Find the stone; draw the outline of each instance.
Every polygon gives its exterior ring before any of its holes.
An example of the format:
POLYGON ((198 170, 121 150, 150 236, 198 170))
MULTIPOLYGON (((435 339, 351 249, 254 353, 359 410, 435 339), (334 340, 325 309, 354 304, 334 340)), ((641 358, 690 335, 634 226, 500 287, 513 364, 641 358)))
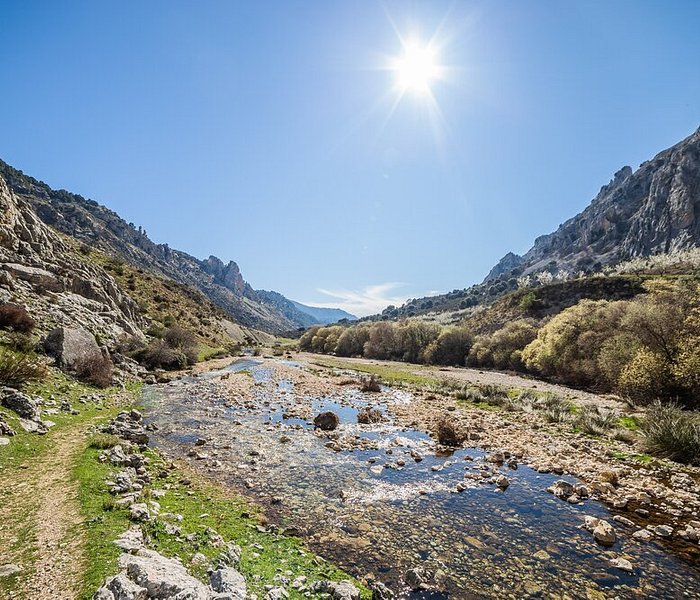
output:
POLYGON ((651 532, 645 529, 641 529, 637 531, 635 531, 632 535, 632 537, 637 540, 643 541, 647 541, 651 540, 653 536, 652 536, 651 532))
POLYGON ((15 432, 4 419, 3 414, 0 414, 0 435, 11 437, 15 435, 15 432))
POLYGON ((334 581, 320 581, 315 583, 311 589, 316 592, 323 592, 329 594, 333 600, 360 600, 360 592, 349 580, 343 580, 338 582, 334 581))
POLYGON ((330 431, 334 430, 338 427, 340 422, 338 416, 334 412, 330 411, 326 411, 319 414, 314 418, 313 422, 316 427, 322 430, 326 431, 330 431))
POLYGON ((94 597, 94 598, 114 600, 147 600, 149 597, 148 590, 132 581, 125 574, 121 573, 107 580, 94 597))
POLYGON ((63 369, 70 371, 76 371, 92 360, 99 360, 103 358, 103 354, 93 334, 84 329, 76 327, 58 327, 49 332, 43 342, 43 346, 46 353, 55 359, 58 366, 63 369))
POLYGON ((226 544, 226 548, 217 558, 217 562, 219 566, 230 566, 238 564, 241 559, 242 551, 240 547, 233 542, 229 542, 226 544))
POLYGON ((575 490, 573 485, 567 482, 562 480, 557 480, 554 484, 547 488, 547 492, 551 493, 555 496, 561 498, 566 499, 574 494, 575 490))
POLYGON ((395 600, 395 595, 387 586, 380 582, 372 582, 368 586, 372 592, 372 600, 395 600))
POLYGON ((286 600, 289 596, 288 592, 282 587, 277 587, 269 590, 264 597, 264 600, 286 600))
POLYGON ((147 505, 144 503, 135 503, 130 506, 130 516, 131 520, 136 521, 148 521, 150 518, 150 514, 147 505))
POLYGON ((510 485, 510 481, 504 475, 500 475, 496 480, 495 482, 497 486, 501 489, 505 489, 510 485))
POLYGON ((532 556, 538 560, 543 561, 549 560, 551 558, 549 554, 549 553, 544 550, 541 549, 534 553, 532 556))
POLYGON ((140 527, 135 525, 130 527, 115 540, 113 543, 125 551, 134 553, 144 547, 144 540, 143 533, 140 527))
POLYGON ((2 446, 9 445, 10 441, 9 438, 5 437, 0 437, 0 446, 2 446))
POLYGON ((610 524, 607 521, 601 520, 593 530, 593 537, 600 545, 607 546, 611 546, 615 543, 617 538, 614 530, 610 524))
POLYGON ((619 569, 628 573, 633 573, 634 569, 630 561, 622 557, 618 557, 611 560, 610 561, 611 566, 615 568, 619 569))
POLYGON ((214 591, 221 593, 226 593, 232 598, 238 600, 245 600, 247 592, 246 581, 242 574, 232 567, 220 567, 211 572, 209 577, 210 585, 214 591))
POLYGON ((405 573, 404 580, 411 590, 417 591, 425 587, 427 578, 424 569, 420 568, 411 568, 405 573))
POLYGON ((12 563, 8 563, 0 566, 0 578, 4 577, 8 577, 16 574, 20 572, 21 568, 17 565, 12 563))
POLYGON ((4 407, 14 411, 20 417, 32 421, 40 421, 40 410, 38 402, 34 400, 27 395, 12 388, 5 387, 1 391, 2 396, 0 403, 4 407))
POLYGON ((167 558, 152 550, 140 549, 136 555, 122 554, 119 559, 119 565, 130 580, 138 585, 147 589, 148 597, 161 600, 172 598, 180 598, 190 600, 208 600, 209 591, 205 585, 189 574, 181 563, 175 559, 167 558))
POLYGON ((673 528, 667 525, 657 525, 654 529, 654 533, 662 537, 670 537, 673 533, 673 528))

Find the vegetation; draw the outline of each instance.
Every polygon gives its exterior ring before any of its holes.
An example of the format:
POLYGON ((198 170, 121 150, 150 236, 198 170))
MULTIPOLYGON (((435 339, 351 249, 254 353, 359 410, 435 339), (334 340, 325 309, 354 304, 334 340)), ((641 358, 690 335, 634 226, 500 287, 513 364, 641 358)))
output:
MULTIPOLYGON (((633 404, 647 405, 657 399, 676 400, 688 406, 700 406, 700 288, 697 277, 650 277, 643 282, 612 278, 617 299, 585 298, 547 318, 536 319, 523 313, 532 311, 532 303, 528 300, 524 309, 522 300, 532 291, 516 292, 510 302, 519 312, 521 318, 511 319, 494 330, 473 336, 471 332, 485 323, 483 313, 458 325, 445 326, 417 319, 394 321, 364 322, 349 326, 313 327, 299 339, 299 349, 320 353, 440 365, 469 365, 475 367, 519 370, 573 386, 588 388, 598 392, 615 392, 633 404)), ((601 292, 595 285, 576 282, 576 290, 590 289, 601 292)), ((547 302, 555 302, 550 290, 547 302)), ((604 276, 597 281, 609 281, 604 276)))
POLYGON ((24 307, 13 303, 4 303, 0 305, 0 328, 14 331, 22 333, 29 333, 35 328, 35 322, 24 307))
POLYGON ((683 409, 675 403, 664 403, 656 402, 647 409, 646 416, 642 424, 642 429, 649 452, 662 455, 676 461, 696 464, 700 464, 700 415, 683 409))
POLYGON ((40 380, 46 376, 47 372, 47 368, 45 362, 40 358, 32 353, 17 351, 7 348, 0 347, 0 383, 4 385, 15 387, 19 387, 31 381, 40 380))

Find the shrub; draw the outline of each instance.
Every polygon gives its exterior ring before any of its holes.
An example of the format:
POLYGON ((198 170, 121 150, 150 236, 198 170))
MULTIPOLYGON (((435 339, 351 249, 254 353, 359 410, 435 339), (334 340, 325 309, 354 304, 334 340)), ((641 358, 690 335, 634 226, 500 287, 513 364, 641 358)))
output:
POLYGON ((448 416, 444 416, 437 424, 436 433, 439 443, 446 446, 460 446, 467 438, 464 432, 459 430, 453 420, 448 416))
POLYGON ((695 413, 683 410, 676 403, 664 403, 656 402, 649 407, 642 423, 642 431, 645 437, 647 449, 651 452, 657 453, 679 462, 695 464, 700 464, 700 417, 695 413))
POLYGON ((187 365, 187 357, 181 352, 170 347, 163 340, 155 340, 149 344, 146 348, 140 351, 136 355, 136 359, 144 366, 151 370, 157 369, 174 370, 185 368, 187 365))
POLYGON ((101 433, 91 436, 89 443, 89 447, 102 450, 109 449, 115 446, 123 443, 121 439, 117 435, 101 433))
POLYGON ((348 327, 342 332, 336 344, 335 353, 340 356, 362 356, 364 347, 369 338, 369 327, 360 325, 348 327))
POLYGON ((436 339, 432 341, 425 351, 425 359, 427 363, 442 365, 460 366, 465 364, 466 357, 469 352, 473 342, 473 337, 470 331, 465 328, 459 327, 442 331, 436 339))
POLYGON ((23 333, 29 333, 35 328, 35 322, 24 307, 13 303, 0 304, 0 327, 23 333))
POLYGON ((398 344, 397 343, 396 327, 393 323, 381 322, 375 324, 371 327, 367 342, 364 347, 364 356, 368 358, 385 359, 398 358, 397 351, 398 344))
POLYGON ((563 399, 554 395, 546 395, 541 401, 542 415, 547 422, 554 423, 560 423, 567 422, 570 418, 569 403, 563 399))
POLYGON ((299 341, 299 347, 300 351, 311 351, 312 347, 312 342, 313 338, 316 334, 321 328, 320 326, 314 326, 305 331, 301 337, 299 341))
MULTIPOLYGON (((440 327, 437 325, 418 320, 409 320, 404 322, 396 328, 395 343, 395 349, 391 354, 404 361, 416 363, 425 361, 425 353, 428 348, 440 335, 440 327)), ((463 355, 461 361, 457 364, 463 364, 463 355)))
POLYGON ((493 367, 500 369, 508 369, 519 370, 523 369, 522 358, 522 350, 537 337, 537 329, 532 321, 527 319, 521 319, 506 324, 503 328, 490 335, 483 335, 477 337, 467 359, 467 363, 472 366, 493 367))
POLYGON ((668 361, 661 355, 646 348, 642 348, 636 354, 630 363, 624 368, 620 374, 617 387, 620 394, 629 398, 638 405, 646 405, 659 398, 665 396, 672 385, 672 375, 668 361))
POLYGON ((94 355, 82 361, 76 370, 76 374, 79 379, 96 387, 103 388, 109 387, 112 383, 113 363, 109 357, 101 355, 94 355))
POLYGON ((47 369, 46 364, 35 355, 31 353, 18 352, 5 348, 0 348, 0 383, 7 386, 18 387, 30 381, 44 379, 47 374, 47 369))
POLYGON ((616 426, 618 420, 617 415, 610 411, 602 411, 596 406, 589 405, 583 407, 576 417, 576 424, 582 432, 591 435, 601 436, 606 434, 609 430, 616 426))

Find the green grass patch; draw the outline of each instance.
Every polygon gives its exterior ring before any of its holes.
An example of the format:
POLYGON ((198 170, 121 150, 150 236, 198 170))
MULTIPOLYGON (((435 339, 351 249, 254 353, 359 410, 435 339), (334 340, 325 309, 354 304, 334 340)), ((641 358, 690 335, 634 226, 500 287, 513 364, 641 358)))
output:
POLYGON ((651 463, 654 461, 654 457, 644 453, 627 453, 618 451, 614 451, 612 455, 614 459, 625 461, 632 460, 646 465, 651 463))
POLYGON ((314 360, 314 364, 324 367, 351 370, 374 375, 387 385, 402 384, 407 384, 419 386, 430 386, 443 387, 445 381, 440 378, 417 374, 412 372, 410 365, 404 368, 396 365, 387 365, 363 364, 345 360, 333 358, 321 358, 314 360))
POLYGON ((220 358, 228 355, 227 349, 223 347, 213 347, 201 347, 197 355, 197 362, 203 362, 215 358, 220 358))
POLYGON ((638 431, 640 428, 640 422, 638 418, 634 416, 623 416, 618 419, 618 424, 622 427, 631 431, 638 431))

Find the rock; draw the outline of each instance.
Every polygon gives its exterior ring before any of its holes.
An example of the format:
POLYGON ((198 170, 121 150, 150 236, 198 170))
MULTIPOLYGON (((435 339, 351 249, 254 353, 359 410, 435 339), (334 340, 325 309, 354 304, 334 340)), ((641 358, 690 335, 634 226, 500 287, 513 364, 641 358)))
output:
POLYGON ((15 432, 4 419, 3 414, 0 414, 0 435, 11 437, 15 435, 15 432))
POLYGON ((4 446, 9 445, 10 441, 9 438, 5 437, 0 437, 0 446, 4 446))
POLYGON ((330 411, 326 411, 319 414, 314 418, 313 422, 316 427, 322 430, 326 431, 330 431, 335 430, 338 426, 340 422, 338 416, 334 412, 330 411))
POLYGON ((114 541, 114 544, 127 552, 134 553, 143 548, 144 542, 143 532, 140 527, 135 525, 129 528, 114 541))
POLYGON ((419 567, 410 569, 405 573, 404 580, 411 590, 417 591, 426 587, 426 575, 425 570, 419 567))
POLYGON ((505 490, 510 484, 510 482, 507 477, 503 476, 505 475, 500 475, 496 480, 495 482, 497 486, 501 489, 505 490))
POLYGON ((215 592, 226 593, 233 599, 242 600, 246 599, 247 589, 245 579, 242 574, 232 567, 220 567, 210 573, 209 577, 210 585, 215 592))
POLYGON ((6 387, 1 390, 2 397, 0 403, 4 407, 14 411, 20 417, 32 421, 40 421, 40 410, 38 402, 37 402, 25 394, 11 388, 6 387))
POLYGON ((395 595, 387 586, 380 582, 373 582, 369 584, 369 587, 372 592, 372 600, 395 600, 395 595))
POLYGON ((19 418, 19 422, 20 426, 27 432, 32 433, 45 434, 48 430, 47 422, 39 420, 31 420, 19 418))
POLYGON ((534 553, 533 557, 541 561, 546 561, 550 559, 552 557, 545 550, 541 549, 534 553))
POLYGON ((35 288, 48 290, 54 292, 63 292, 65 288, 61 280, 55 275, 49 271, 36 267, 29 266, 16 263, 5 263, 1 266, 16 278, 28 282, 35 288))
POLYGON ((360 600, 360 592, 349 580, 343 580, 338 582, 332 581, 320 581, 315 583, 311 589, 316 592, 323 592, 329 594, 333 600, 360 600))
POLYGON ((203 565, 207 563, 207 557, 203 554, 199 552, 198 552, 193 555, 193 556, 190 562, 191 565, 195 566, 199 566, 203 565))
POLYGON ((241 559, 242 551, 240 547, 233 542, 229 542, 226 544, 226 548, 217 558, 217 562, 219 566, 230 566, 238 564, 241 559))
POLYGON ((122 554, 119 559, 120 566, 125 572, 127 577, 136 584, 147 589, 149 598, 160 599, 178 598, 190 600, 207 600, 209 596, 209 590, 198 580, 189 574, 181 563, 175 559, 167 558, 152 550, 140 549, 136 555, 122 554))
POLYGON ((148 521, 150 518, 150 514, 147 505, 144 503, 137 503, 130 506, 130 516, 131 520, 136 521, 148 521))
POLYGON ((17 565, 12 563, 8 563, 0 566, 0 578, 7 577, 14 575, 20 572, 21 568, 17 565))
POLYGON ((670 537, 673 533, 673 528, 667 525, 657 525, 653 530, 656 534, 662 537, 670 537))
POLYGON ((574 494, 574 486, 567 482, 562 480, 558 480, 551 486, 545 491, 551 493, 557 497, 565 499, 574 494))
POLYGON ((93 600, 147 600, 149 597, 148 590, 128 578, 126 574, 120 573, 106 581, 93 597, 93 600))
POLYGON ((283 587, 277 587, 269 590, 265 596, 264 595, 264 600, 284 600, 290 597, 288 593, 283 587))
POLYGON ((610 565, 616 568, 624 571, 628 573, 633 573, 634 569, 630 561, 621 557, 610 560, 610 565))
POLYGON ((635 525, 633 521, 623 516, 619 515, 613 515, 613 520, 627 527, 632 527, 635 525))
POLYGON ((652 533, 645 529, 641 529, 639 530, 634 532, 632 535, 633 538, 642 541, 647 541, 651 540, 653 536, 652 537, 652 533))
POLYGON ((378 423, 383 421, 383 416, 381 411, 377 409, 373 408, 366 408, 358 412, 357 418, 357 422, 361 424, 369 424, 378 423))
POLYGON ((93 334, 82 328, 57 327, 48 334, 42 344, 47 354, 55 359, 60 368, 70 371, 77 371, 84 365, 94 360, 99 360, 103 359, 103 354, 93 334))
POLYGON ((614 530, 610 524, 607 521, 601 520, 593 530, 593 538, 600 544, 606 546, 612 546, 616 541, 616 535, 614 530))

